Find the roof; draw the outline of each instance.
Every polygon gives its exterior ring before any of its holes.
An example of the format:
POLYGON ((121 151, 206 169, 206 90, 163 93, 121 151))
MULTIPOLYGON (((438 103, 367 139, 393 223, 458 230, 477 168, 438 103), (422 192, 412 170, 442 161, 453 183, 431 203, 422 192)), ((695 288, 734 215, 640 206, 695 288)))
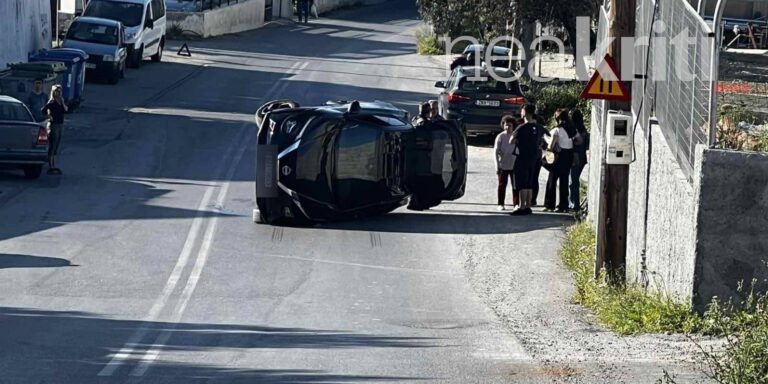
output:
POLYGON ((12 97, 4 95, 0 95, 0 102, 7 103, 12 103, 23 104, 22 102, 12 97))
POLYGON ((507 68, 496 67, 490 68, 484 67, 468 66, 458 67, 463 74, 469 73, 473 74, 478 70, 481 76, 488 74, 489 70, 493 70, 497 74, 504 76, 510 76, 515 75, 515 71, 507 68))
POLYGON ((80 16, 82 17, 77 17, 74 21, 108 26, 117 27, 121 24, 119 21, 108 19, 94 17, 80 16))

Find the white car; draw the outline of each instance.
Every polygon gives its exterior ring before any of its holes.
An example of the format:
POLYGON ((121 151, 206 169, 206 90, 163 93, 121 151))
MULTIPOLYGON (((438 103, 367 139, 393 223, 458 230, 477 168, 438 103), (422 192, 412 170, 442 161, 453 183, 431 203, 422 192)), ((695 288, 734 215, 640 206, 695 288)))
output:
POLYGON ((120 21, 124 27, 124 40, 128 50, 128 66, 135 68, 139 67, 144 59, 148 57, 157 62, 161 61, 163 49, 165 44, 166 24, 166 7, 165 0, 90 0, 82 16, 87 16, 120 21))

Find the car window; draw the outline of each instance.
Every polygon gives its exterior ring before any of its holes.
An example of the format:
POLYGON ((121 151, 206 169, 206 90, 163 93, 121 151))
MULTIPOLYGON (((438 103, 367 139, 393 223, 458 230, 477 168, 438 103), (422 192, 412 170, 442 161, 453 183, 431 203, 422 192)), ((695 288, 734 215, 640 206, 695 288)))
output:
POLYGON ((469 80, 469 78, 465 78, 461 79, 460 86, 459 88, 463 91, 472 92, 478 92, 499 93, 520 95, 520 89, 517 81, 505 82, 498 81, 495 79, 489 77, 485 80, 469 80))
POLYGON ((165 15, 165 9, 164 0, 152 0, 151 7, 152 5, 152 12, 154 20, 156 21, 161 18, 165 15))
POLYGON ((453 88, 456 80, 457 71, 455 69, 451 74, 446 84, 446 88, 449 89, 453 88))
POLYGON ((141 4, 116 1, 96 0, 91 0, 88 4, 84 12, 83 16, 97 17, 107 19, 119 21, 124 25, 128 27, 133 27, 138 26, 142 23, 143 7, 141 4))
POLYGON ((32 122, 34 121, 32 116, 29 111, 24 105, 17 103, 0 103, 0 121, 11 121, 32 122))
POLYGON ((119 35, 118 30, 116 27, 77 21, 72 23, 66 35, 66 39, 106 45, 117 45, 119 42, 119 35))
POLYGON ((145 22, 146 24, 147 20, 151 20, 151 7, 147 7, 146 9, 145 22))

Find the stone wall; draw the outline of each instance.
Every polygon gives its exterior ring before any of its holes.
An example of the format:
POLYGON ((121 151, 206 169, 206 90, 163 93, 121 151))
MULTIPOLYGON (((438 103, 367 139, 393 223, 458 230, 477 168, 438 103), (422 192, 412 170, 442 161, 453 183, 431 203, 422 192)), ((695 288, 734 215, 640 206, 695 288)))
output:
POLYGON ((741 152, 700 148, 697 156, 701 158, 700 191, 700 203, 697 222, 698 232, 696 252, 697 257, 694 304, 701 311, 714 295, 723 298, 739 296, 736 288, 741 280, 748 287, 752 279, 758 279, 758 290, 765 290, 768 277, 768 268, 765 263, 768 259, 768 153, 741 152))
POLYGON ((249 0, 240 3, 201 12, 168 12, 168 19, 167 28, 170 30, 174 25, 179 27, 185 31, 190 31, 204 38, 240 32, 260 28, 265 24, 264 9, 265 4, 264 0, 249 0))
POLYGON ((50 48, 52 37, 50 0, 0 0, 0 69, 5 69, 7 64, 13 62, 27 61, 28 53, 44 48, 50 48))

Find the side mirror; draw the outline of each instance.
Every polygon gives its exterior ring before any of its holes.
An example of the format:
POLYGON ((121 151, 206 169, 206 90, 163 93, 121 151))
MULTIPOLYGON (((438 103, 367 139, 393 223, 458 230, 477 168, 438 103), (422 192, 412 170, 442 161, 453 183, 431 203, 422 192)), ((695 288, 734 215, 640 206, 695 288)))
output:
POLYGON ((445 89, 446 87, 446 86, 445 82, 441 81, 439 81, 435 83, 435 87, 437 88, 441 88, 445 89))

